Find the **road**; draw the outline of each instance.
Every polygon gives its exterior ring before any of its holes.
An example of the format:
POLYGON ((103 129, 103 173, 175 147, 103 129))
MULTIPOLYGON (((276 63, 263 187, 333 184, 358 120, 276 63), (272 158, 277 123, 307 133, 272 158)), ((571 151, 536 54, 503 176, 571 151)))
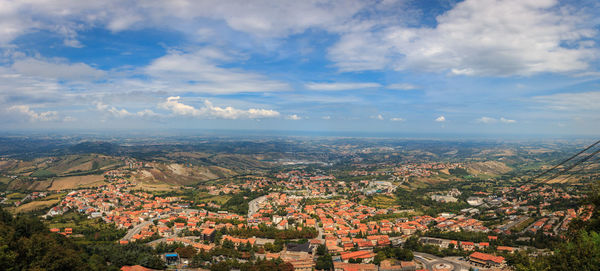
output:
POLYGON ((415 258, 416 261, 420 262, 425 266, 427 270, 434 270, 433 267, 438 264, 446 264, 452 267, 451 271, 452 270, 458 271, 463 270, 469 270, 469 266, 465 265, 443 258, 438 257, 434 255, 428 254, 426 253, 414 252, 415 258))
POLYGON ((315 226, 318 232, 317 240, 318 239, 324 241, 323 231, 322 227, 319 226, 318 221, 315 226))
POLYGON ((248 218, 250 218, 259 210, 259 206, 262 202, 266 200, 267 196, 265 195, 266 196, 262 196, 253 200, 248 203, 249 207, 248 212, 248 218))
POLYGON ((122 238, 119 240, 123 240, 128 241, 135 235, 140 233, 142 228, 149 225, 153 223, 152 220, 150 221, 146 221, 139 224, 133 227, 132 229, 128 230, 127 234, 122 238))
POLYGON ((499 228, 503 231, 509 230, 514 227, 521 224, 522 223, 526 221, 526 220, 530 218, 527 216, 522 216, 512 221, 501 227, 499 228))

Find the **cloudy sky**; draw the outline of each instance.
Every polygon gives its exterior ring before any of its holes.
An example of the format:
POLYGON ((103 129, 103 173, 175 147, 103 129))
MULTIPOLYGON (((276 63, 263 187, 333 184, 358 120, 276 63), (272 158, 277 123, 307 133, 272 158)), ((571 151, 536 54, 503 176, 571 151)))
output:
POLYGON ((0 125, 4 130, 93 129, 111 130, 136 129, 236 129, 302 131, 351 131, 427 133, 587 135, 600 134, 600 3, 595 1, 509 0, 399 0, 363 1, 359 0, 223 1, 152 0, 136 1, 0 0, 0 125))

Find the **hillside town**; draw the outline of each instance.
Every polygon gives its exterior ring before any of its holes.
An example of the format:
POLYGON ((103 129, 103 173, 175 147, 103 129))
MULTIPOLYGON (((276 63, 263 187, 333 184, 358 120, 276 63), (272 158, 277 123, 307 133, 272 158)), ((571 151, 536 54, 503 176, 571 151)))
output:
MULTIPOLYGON (((105 172, 109 182, 96 188, 71 190, 60 202, 46 213, 45 217, 50 218, 73 212, 126 230, 126 234, 118 240, 118 244, 141 243, 154 247, 160 246, 189 247, 195 250, 192 256, 172 251, 163 255, 165 262, 178 268, 209 267, 216 262, 226 260, 241 262, 260 259, 277 260, 291 264, 294 270, 322 269, 327 257, 336 270, 436 270, 477 268, 481 270, 509 270, 505 256, 521 251, 540 254, 544 251, 528 244, 539 234, 556 237, 564 233, 573 219, 590 219, 591 206, 551 211, 549 202, 556 199, 571 199, 579 196, 563 189, 544 186, 531 193, 532 186, 519 187, 520 193, 513 193, 510 187, 502 188, 495 194, 478 192, 463 200, 468 207, 453 212, 447 211, 432 215, 420 214, 405 206, 395 205, 380 207, 369 204, 369 198, 393 195, 400 182, 365 180, 354 182, 341 181, 331 174, 294 170, 276 173, 272 178, 252 176, 238 183, 227 183, 203 187, 210 196, 235 195, 247 191, 257 196, 244 198, 248 205, 247 213, 233 213, 214 201, 197 202, 182 195, 161 196, 151 192, 136 189, 136 184, 117 171, 105 172), (486 218, 504 216, 503 223, 498 225, 488 225, 486 218), (410 253, 410 256, 389 256, 389 249, 410 253), (507 236, 520 236, 517 243, 508 241, 507 236)), ((431 194, 431 199, 440 204, 455 204, 463 196, 458 188, 431 194)), ((51 232, 68 236, 77 236, 79 230, 70 228, 50 228, 51 232)), ((352 176, 366 176, 370 175, 352 171, 352 176)), ((424 167, 444 169, 443 165, 424 167)))

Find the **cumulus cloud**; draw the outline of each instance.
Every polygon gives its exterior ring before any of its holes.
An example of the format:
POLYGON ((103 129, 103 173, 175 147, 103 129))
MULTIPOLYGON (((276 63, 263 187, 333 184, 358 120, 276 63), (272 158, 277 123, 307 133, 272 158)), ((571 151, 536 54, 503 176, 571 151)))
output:
POLYGON ((437 122, 445 122, 446 120, 446 118, 444 116, 440 116, 434 120, 437 122))
POLYGON ((400 70, 415 69, 438 72, 445 71, 460 75, 527 75, 545 72, 568 72, 585 70, 598 55, 593 39, 597 32, 590 14, 554 0, 469 0, 457 3, 453 8, 438 16, 434 27, 406 27, 406 21, 397 18, 401 9, 389 10, 391 6, 388 1, 373 2, 357 0, 308 0, 302 1, 282 0, 275 4, 271 1, 194 1, 190 0, 172 1, 124 1, 110 0, 99 3, 92 1, 61 0, 57 1, 39 1, 34 4, 24 1, 7 1, 0 7, 0 44, 6 45, 19 36, 39 29, 55 32, 63 36, 65 45, 73 47, 85 46, 77 39, 78 32, 95 27, 104 27, 115 32, 134 29, 156 27, 177 29, 193 39, 205 34, 206 20, 225 23, 232 31, 243 32, 258 38, 285 37, 312 29, 322 29, 340 35, 340 40, 328 50, 328 56, 341 71, 375 70, 390 67, 400 70), (377 11, 377 16, 358 16, 377 11))
POLYGON ((25 105, 16 105, 8 108, 9 113, 10 112, 14 112, 21 115, 26 117, 29 121, 34 122, 38 122, 57 121, 59 118, 58 113, 55 111, 48 111, 39 113, 32 110, 29 106, 25 105))
POLYGON ((253 109, 243 110, 234 108, 229 106, 227 107, 222 107, 214 106, 210 101, 206 100, 204 102, 204 106, 200 108, 195 107, 181 103, 179 96, 175 96, 171 97, 168 97, 166 101, 160 104, 161 107, 170 111, 175 115, 188 116, 199 118, 209 118, 232 119, 251 119, 270 118, 279 117, 280 113, 274 110, 262 109, 253 109))
POLYGON ((380 114, 378 114, 378 115, 374 117, 375 119, 380 120, 384 120, 384 117, 380 114))
POLYGON ((401 122, 405 121, 405 119, 397 117, 393 117, 395 118, 390 118, 390 121, 401 122))
POLYGON ((103 112, 107 113, 114 117, 122 118, 127 117, 154 117, 161 116, 150 109, 146 109, 133 113, 123 108, 119 109, 113 106, 111 106, 104 104, 100 102, 96 102, 96 109, 103 112))
POLYGON ((310 90, 334 91, 348 90, 363 89, 382 87, 379 83, 366 82, 366 83, 361 82, 353 83, 320 83, 313 82, 305 84, 305 87, 310 90))
POLYGON ((529 75, 546 72, 569 72, 585 70, 589 66, 589 62, 598 56, 598 51, 590 46, 589 39, 598 33, 586 19, 586 15, 567 7, 558 7, 558 1, 550 0, 467 0, 457 4, 450 10, 436 18, 437 22, 436 27, 408 27, 390 24, 385 21, 365 30, 345 33, 337 43, 328 52, 330 59, 334 61, 340 70, 347 71, 375 70, 389 68, 400 70, 412 69, 436 72, 448 72, 458 75, 480 75, 489 76, 529 75))
POLYGON ((290 115, 286 117, 286 119, 291 120, 301 120, 302 118, 296 114, 292 114, 294 115, 290 115))

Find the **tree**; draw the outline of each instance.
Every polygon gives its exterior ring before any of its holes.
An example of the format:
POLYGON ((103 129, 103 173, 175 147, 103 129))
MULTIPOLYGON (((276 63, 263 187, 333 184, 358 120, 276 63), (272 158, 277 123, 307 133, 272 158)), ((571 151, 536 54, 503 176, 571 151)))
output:
POLYGON ((323 244, 319 244, 316 251, 317 255, 321 256, 326 255, 328 251, 327 252, 327 247, 323 244))
POLYGON ((373 263, 377 265, 380 265, 381 262, 387 258, 386 255, 387 254, 383 251, 379 251, 374 258, 373 263))
POLYGON ((332 258, 330 254, 326 254, 326 255, 319 256, 317 259, 315 268, 319 270, 333 270, 333 262, 332 258))
POLYGON ((225 248, 231 249, 235 248, 235 244, 230 240, 228 239, 224 239, 222 243, 222 247, 225 248))
POLYGON ((195 248, 191 246, 186 246, 184 247, 180 247, 176 249, 175 250, 176 254, 177 252, 181 258, 187 258, 189 259, 194 257, 196 253, 195 248))

